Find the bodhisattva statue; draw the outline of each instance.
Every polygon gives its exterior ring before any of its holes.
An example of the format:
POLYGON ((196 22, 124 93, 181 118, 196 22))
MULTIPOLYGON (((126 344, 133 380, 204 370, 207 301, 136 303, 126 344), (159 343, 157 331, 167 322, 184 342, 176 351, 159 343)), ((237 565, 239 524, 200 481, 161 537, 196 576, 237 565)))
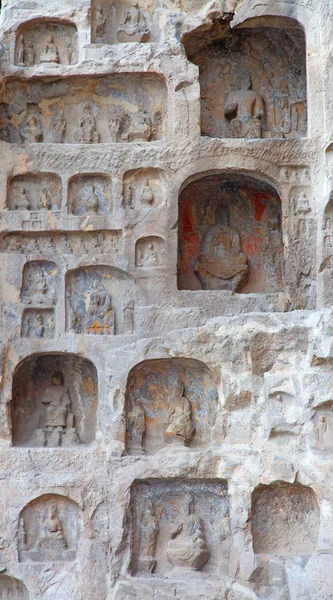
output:
POLYGON ((143 571, 153 573, 156 565, 156 560, 155 556, 157 539, 159 531, 159 523, 156 515, 154 503, 150 501, 147 508, 143 513, 141 521, 140 534, 140 570, 143 571))
POLYGON ((177 381, 168 400, 168 416, 165 424, 164 437, 168 443, 175 443, 183 445, 188 445, 190 442, 194 432, 194 427, 191 420, 191 405, 189 401, 185 396, 184 384, 180 381, 177 381))
POLYGON ((53 142, 57 143, 64 143, 65 135, 67 124, 63 111, 56 105, 51 106, 52 116, 51 121, 52 127, 53 142))
POLYGON ((145 412, 143 406, 141 398, 134 400, 133 406, 131 410, 127 416, 127 432, 130 448, 131 454, 141 454, 145 453, 144 446, 144 438, 146 426, 145 419, 145 412))
POLYGON ((154 195, 148 179, 147 179, 143 185, 140 200, 142 205, 147 206, 149 206, 153 204, 154 200, 154 195))
POLYGON ((99 135, 96 129, 96 120, 92 112, 92 105, 88 102, 84 104, 83 111, 83 115, 79 122, 80 131, 79 132, 79 141, 85 143, 99 143, 99 135))
POLYGON ((46 406, 46 409, 40 420, 40 427, 44 433, 44 446, 60 446, 62 443, 62 439, 68 429, 73 429, 74 425, 74 415, 70 412, 71 402, 68 390, 64 386, 63 374, 59 371, 55 371, 52 375, 52 384, 45 388, 43 395, 41 399, 42 404, 46 406))
POLYGON ((224 111, 225 116, 230 122, 230 129, 231 137, 236 138, 251 138, 253 139, 262 137, 262 130, 261 123, 264 116, 264 104, 262 96, 251 89, 252 85, 251 79, 249 75, 242 75, 238 82, 238 89, 229 94, 226 101, 224 111))
POLYGON ((51 504, 48 510, 48 514, 45 520, 43 531, 43 536, 39 538, 37 546, 40 549, 67 549, 67 543, 64 536, 62 524, 58 513, 58 509, 55 504, 51 504))
POLYGON ((112 305, 112 299, 110 294, 105 291, 104 287, 96 282, 94 282, 93 287, 90 293, 88 302, 87 319, 86 318, 87 333, 105 335, 115 334, 115 314, 112 305))
POLYGON ((211 555, 206 543, 204 529, 201 519, 195 513, 194 499, 191 495, 187 501, 187 514, 182 522, 181 521, 171 533, 171 538, 168 543, 166 552, 167 558, 174 568, 178 570, 186 570, 197 571, 203 568, 211 555))
POLYGON ((138 108, 138 112, 130 115, 130 120, 128 132, 128 140, 131 142, 146 142, 151 140, 153 136, 154 132, 154 128, 151 116, 144 108, 142 103, 140 101, 138 108))
POLYGON ((195 268, 195 272, 199 279, 204 290, 227 290, 235 292, 239 292, 248 280, 248 260, 245 254, 241 251, 240 238, 238 231, 229 225, 229 209, 225 206, 220 206, 216 212, 216 223, 209 228, 204 237, 201 249, 195 268))

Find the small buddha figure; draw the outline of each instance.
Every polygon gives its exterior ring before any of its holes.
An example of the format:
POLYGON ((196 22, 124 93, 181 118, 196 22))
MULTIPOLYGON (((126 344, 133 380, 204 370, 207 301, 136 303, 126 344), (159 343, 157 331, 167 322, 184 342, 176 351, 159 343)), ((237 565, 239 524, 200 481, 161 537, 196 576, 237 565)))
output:
POLYGON ((59 54, 58 49, 54 41, 54 37, 51 33, 47 39, 44 52, 40 54, 40 62, 43 63, 54 63, 59 64, 59 54))
POLYGON ((295 207, 295 213, 301 213, 305 214, 311 211, 307 196, 304 190, 299 194, 294 201, 295 207))
POLYGON ((131 142, 146 142, 151 140, 154 132, 153 123, 150 115, 144 108, 142 103, 139 103, 138 112, 130 116, 130 122, 128 132, 128 140, 131 142))
POLYGON ((112 299, 110 294, 106 292, 103 286, 95 282, 94 282, 93 287, 89 295, 87 311, 87 333, 94 334, 107 335, 114 334, 115 324, 115 317, 114 310, 112 306, 112 299))
POLYGON ((41 267, 37 267, 35 271, 34 283, 33 288, 33 296, 34 302, 38 302, 42 304, 44 300, 49 294, 50 289, 49 288, 44 269, 41 267))
POLYGON ((253 139, 262 137, 261 124, 264 114, 264 103, 261 95, 255 92, 251 89, 252 83, 249 75, 242 75, 239 80, 238 85, 238 89, 229 94, 226 101, 224 111, 225 116, 230 122, 230 129, 231 137, 236 138, 251 138, 253 139))
POLYGON ((148 248, 148 249, 143 252, 140 253, 140 255, 139 266, 148 267, 155 267, 159 265, 159 259, 154 247, 153 243, 149 243, 148 248))
POLYGON ((165 425, 164 437, 168 443, 175 443, 183 445, 188 445, 192 438, 194 431, 194 427, 191 420, 191 405, 189 401, 185 396, 184 384, 180 381, 176 381, 174 387, 168 400, 168 413, 165 425))
POLYGON ((95 214, 98 212, 99 208, 99 201, 98 194, 97 194, 95 186, 93 186, 95 185, 91 186, 89 195, 86 204, 86 208, 87 214, 95 214))
POLYGON ((207 562, 210 556, 210 552, 206 544, 204 529, 201 519, 195 515, 195 508, 194 497, 189 495, 187 502, 187 507, 186 514, 183 521, 178 524, 171 534, 171 538, 168 543, 166 552, 167 558, 174 568, 174 569, 181 570, 197 571, 202 569, 207 562))
POLYGON ((65 538, 61 521, 59 517, 57 505, 51 504, 48 510, 48 514, 45 520, 43 530, 43 535, 39 539, 37 545, 38 549, 67 549, 67 543, 65 538))
POLYGON ((221 205, 216 212, 216 223, 209 228, 205 235, 195 269, 197 275, 204 290, 230 290, 236 292, 240 291, 248 279, 248 261, 246 255, 241 251, 240 238, 238 231, 229 225, 229 207, 221 205))
POLYGON ((141 398, 139 398, 134 401, 131 411, 127 414, 127 432, 130 446, 130 450, 132 454, 141 454, 145 453, 144 446, 144 438, 146 426, 145 419, 145 413, 141 398))
POLYGON ((155 556, 157 539, 159 531, 159 524, 157 516, 156 517, 155 507, 152 501, 149 501, 147 509, 143 511, 140 527, 140 557, 139 561, 140 565, 140 570, 143 571, 153 573, 156 565, 156 560, 155 556))
POLYGON ((92 105, 88 102, 84 104, 83 111, 83 115, 79 122, 80 132, 80 141, 84 143, 97 143, 99 140, 99 136, 96 129, 96 120, 92 112, 92 105))
POLYGON ((132 0, 126 14, 123 22, 120 26, 117 33, 117 38, 119 42, 143 42, 148 41, 151 32, 147 26, 146 18, 138 6, 137 0, 132 0))
POLYGON ((37 338, 43 338, 45 330, 44 321, 43 315, 40 312, 36 317, 35 336, 37 338))
POLYGON ((133 299, 130 298, 126 300, 125 301, 123 308, 123 329, 122 333, 125 334, 133 334, 134 328, 134 303, 133 299))
MULTIPOLYGON (((72 419, 73 415, 71 415, 70 410, 71 402, 68 391, 64 386, 64 381, 62 373, 59 371, 55 371, 52 375, 51 381, 52 381, 51 385, 45 388, 43 395, 41 399, 42 404, 46 406, 45 412, 41 419, 41 426, 46 431, 53 431, 64 432, 67 426, 72 419)), ((45 440, 47 441, 47 436, 45 436, 45 440)))
POLYGON ((30 208, 30 201, 27 196, 26 191, 24 187, 22 187, 20 195, 17 200, 16 203, 15 208, 18 210, 29 210, 30 208))
POLYGON ((149 206, 153 204, 154 200, 154 195, 148 179, 147 178, 142 188, 141 196, 140 200, 142 205, 147 206, 149 206))
POLYGON ((39 143, 43 141, 43 130, 40 118, 39 111, 37 106, 33 104, 30 105, 28 104, 26 115, 22 123, 20 131, 23 142, 28 142, 39 143))
POLYGON ((65 135, 67 124, 63 111, 56 105, 51 105, 52 116, 51 120, 53 139, 53 143, 64 143, 65 135))

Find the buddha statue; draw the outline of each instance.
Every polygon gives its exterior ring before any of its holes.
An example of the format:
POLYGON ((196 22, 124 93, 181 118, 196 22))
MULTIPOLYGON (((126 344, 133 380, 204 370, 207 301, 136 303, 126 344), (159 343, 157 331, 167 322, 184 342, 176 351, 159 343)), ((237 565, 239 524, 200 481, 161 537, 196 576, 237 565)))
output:
POLYGON ((44 51, 41 55, 40 58, 40 62, 43 63, 52 63, 59 64, 59 54, 58 49, 54 41, 54 38, 52 34, 48 36, 44 51))
POLYGON ((203 525, 201 520, 195 513, 195 508, 194 497, 190 495, 187 500, 187 514, 171 533, 171 538, 167 545, 166 555, 168 560, 176 570, 182 570, 197 571, 202 569, 207 562, 210 556, 210 552, 206 543, 203 525))
POLYGON ((27 196, 25 188, 23 187, 19 196, 16 202, 15 208, 18 210, 29 210, 30 208, 30 202, 27 196))
POLYGON ((40 549, 67 549, 67 544, 64 536, 62 524, 58 513, 58 509, 55 504, 51 504, 48 511, 48 515, 45 521, 43 531, 43 535, 38 541, 37 547, 40 549))
POLYGON ((141 196, 140 201, 141 199, 141 204, 145 206, 149 206, 153 204, 154 200, 154 195, 148 179, 147 178, 142 188, 141 196))
POLYGON ((168 416, 165 424, 164 437, 168 443, 175 443, 183 445, 188 445, 194 433, 194 427, 191 420, 191 406, 189 401, 184 394, 184 384, 180 381, 176 381, 176 382, 169 398, 168 407, 168 416))
POLYGON ((229 225, 229 210, 227 206, 220 206, 216 212, 216 223, 209 228, 204 237, 201 249, 195 268, 195 272, 199 279, 204 290, 229 290, 238 293, 248 280, 249 269, 247 256, 241 251, 240 238, 238 231, 229 225))
POLYGON ((244 74, 240 76, 237 85, 237 90, 231 92, 228 96, 225 104, 224 113, 225 117, 230 121, 230 133, 232 138, 250 138, 254 139, 262 137, 261 122, 264 116, 264 103, 261 95, 251 89, 252 85, 250 75, 244 74))

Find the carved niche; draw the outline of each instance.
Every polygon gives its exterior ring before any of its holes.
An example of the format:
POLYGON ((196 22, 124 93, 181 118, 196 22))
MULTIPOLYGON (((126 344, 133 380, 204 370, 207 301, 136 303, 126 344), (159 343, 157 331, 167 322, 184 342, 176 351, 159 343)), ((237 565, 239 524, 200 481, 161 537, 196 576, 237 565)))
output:
POLYGON ((276 191, 269 185, 246 176, 221 174, 204 176, 186 186, 180 194, 179 203, 178 248, 178 289, 199 290, 224 290, 242 293, 276 292, 282 289, 284 284, 284 252, 281 227, 281 201, 276 191))
POLYGON ((115 268, 102 265, 96 265, 79 268, 68 273, 66 280, 66 330, 81 334, 104 335, 133 334, 134 330, 135 283, 128 274, 115 268))
POLYGON ((167 574, 171 576, 186 572, 203 571, 208 579, 227 571, 230 541, 229 508, 226 482, 206 480, 183 481, 167 479, 162 481, 156 480, 148 480, 135 483, 132 489, 133 531, 131 570, 134 574, 151 573, 159 575, 167 574))
POLYGON ((53 562, 57 561, 66 562, 75 560, 81 529, 81 518, 79 506, 71 499, 55 494, 46 494, 32 501, 24 507, 19 516, 18 531, 18 553, 20 562, 53 562))
POLYGON ((132 209, 157 207, 167 205, 168 200, 167 193, 167 186, 166 175, 161 169, 149 168, 142 168, 142 169, 127 171, 124 176, 123 197, 123 206, 132 209))
POLYGON ((111 183, 110 179, 107 175, 89 174, 82 174, 72 177, 69 182, 68 193, 68 212, 75 215, 99 215, 111 212, 111 183))
POLYGON ((122 73, 100 78, 93 77, 87 78, 75 77, 52 81, 40 79, 36 80, 15 80, 8 83, 1 107, 3 116, 0 134, 1 140, 13 143, 76 143, 89 144, 117 142, 148 142, 162 139, 166 133, 165 115, 166 111, 166 85, 163 77, 153 73, 122 73), (78 100, 73 103, 73 96, 78 100))
POLYGON ((40 233, 37 237, 32 234, 10 233, 5 235, 2 239, 0 245, 0 249, 3 254, 18 254, 31 255, 43 253, 49 257, 54 257, 55 252, 61 255, 84 255, 87 260, 92 259, 99 255, 117 256, 122 250, 122 240, 121 231, 117 230, 111 231, 97 230, 93 232, 80 232, 82 233, 68 231, 67 233, 53 232, 50 234, 40 233))
POLYGON ((130 373, 127 384, 126 399, 127 447, 128 454, 153 454, 157 452, 177 452, 188 447, 194 450, 207 447, 212 440, 212 430, 215 424, 217 407, 217 389, 212 373, 204 363, 193 359, 157 359, 143 362, 134 367, 130 373))
POLYGON ((165 245, 164 241, 161 237, 155 236, 149 236, 137 240, 135 248, 135 265, 138 267, 150 268, 163 267, 165 263, 165 245))
POLYGON ((8 187, 7 206, 9 210, 27 211, 38 211, 44 209, 55 211, 60 211, 61 207, 61 195, 62 191, 61 180, 57 175, 44 173, 37 174, 28 174, 15 176, 8 181, 8 187))
POLYGON ((318 452, 332 454, 333 452, 333 400, 316 405, 312 419, 312 433, 310 437, 311 447, 318 452))
POLYGON ((81 443, 92 443, 95 437, 96 419, 98 396, 97 371, 91 362, 87 360, 72 354, 47 354, 28 357, 21 362, 14 373, 11 409, 13 443, 17 446, 38 447, 48 447, 71 446, 81 443))
POLYGON ((54 314, 54 310, 50 309, 25 309, 22 316, 21 337, 28 338, 43 339, 49 339, 54 337, 55 320, 54 314))
POLYGON ((251 522, 253 541, 253 549, 256 554, 268 554, 285 556, 307 554, 315 552, 319 530, 320 516, 319 507, 316 496, 312 489, 304 485, 280 482, 276 484, 258 486, 252 496, 251 522))
POLYGON ((57 267, 55 263, 46 261, 32 261, 25 264, 23 271, 22 284, 20 299, 22 303, 35 305, 50 306, 56 304, 57 296, 57 267))
POLYGON ((306 98, 306 49, 304 33, 296 21, 286 18, 265 17, 263 21, 256 19, 254 24, 249 21, 238 28, 231 29, 229 24, 215 22, 210 30, 205 24, 184 37, 184 43, 187 55, 190 61, 199 66, 200 72, 201 104, 201 127, 202 135, 218 138, 241 138, 245 139, 270 138, 287 138, 304 137, 307 131, 306 98))
POLYGON ((0 575, 0 600, 29 600, 30 596, 26 587, 21 581, 13 577, 8 576, 4 575, 0 575))
POLYGON ((66 22, 54 20, 33 20, 20 26, 17 32, 15 54, 15 65, 27 67, 41 64, 46 65, 70 65, 77 62, 77 30, 74 24, 66 22))
POLYGON ((152 42, 157 41, 155 33, 155 28, 152 21, 153 3, 149 0, 116 0, 111 4, 106 0, 93 0, 92 5, 92 43, 114 44, 118 43, 145 42, 152 42))

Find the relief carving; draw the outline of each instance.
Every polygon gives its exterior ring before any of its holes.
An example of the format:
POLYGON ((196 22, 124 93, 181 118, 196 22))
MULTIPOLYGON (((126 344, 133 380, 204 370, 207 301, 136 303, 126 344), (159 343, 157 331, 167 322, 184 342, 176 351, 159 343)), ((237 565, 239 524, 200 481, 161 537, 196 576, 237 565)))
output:
POLYGON ((133 42, 145 42, 149 41, 150 35, 150 30, 147 24, 147 18, 143 11, 141 11, 136 0, 132 0, 128 7, 125 18, 119 27, 117 33, 117 40, 124 43, 133 42))
POLYGON ((310 441, 312 448, 322 453, 327 453, 331 454, 333 451, 333 402, 328 401, 315 407, 312 419, 312 433, 310 437, 310 441))
POLYGON ((246 177, 221 174, 203 177, 185 187, 181 193, 179 200, 178 255, 178 289, 205 290, 225 290, 238 293, 275 292, 283 288, 284 280, 284 252, 281 227, 281 202, 275 190, 267 184, 246 177), (258 193, 261 199, 258 203, 258 193))
POLYGON ((195 448, 206 447, 211 441, 213 428, 216 420, 217 402, 217 392, 212 375, 207 367, 201 362, 188 359, 163 359, 146 361, 138 365, 132 370, 128 379, 126 397, 127 449, 130 454, 153 454, 157 452, 177 452, 183 448, 195 448), (200 416, 203 410, 207 416, 207 421, 203 421, 200 416))
POLYGON ((8 191, 7 206, 9 210, 13 210, 38 211, 44 209, 55 211, 59 211, 61 206, 61 181, 59 177, 55 175, 43 173, 33 174, 19 175, 14 177, 8 181, 8 191))
POLYGON ((0 600, 29 600, 30 596, 26 587, 21 581, 12 577, 2 574, 0 577, 0 600))
POLYGON ((141 267, 150 268, 163 266, 164 262, 165 249, 164 245, 164 241, 162 238, 155 236, 149 236, 151 237, 143 238, 137 240, 136 245, 136 259, 135 263, 137 267, 141 267))
POLYGON ((115 0, 111 6, 106 2, 102 0, 93 0, 93 4, 92 39, 93 43, 101 43, 108 44, 156 41, 152 26, 152 20, 153 12, 151 3, 142 5, 141 0, 115 0))
POLYGON ((95 214, 104 214, 111 211, 111 185, 109 177, 105 175, 99 175, 81 174, 70 179, 68 191, 68 211, 74 215, 95 214))
POLYGON ((128 333, 129 325, 125 321, 125 316, 122 304, 126 297, 130 296, 134 283, 126 273, 110 267, 96 265, 95 267, 83 267, 73 271, 68 274, 66 286, 66 303, 67 329, 76 333, 84 334, 105 335, 123 334, 128 333))
POLYGON ((77 33, 75 25, 68 23, 51 21, 53 20, 34 20, 19 27, 16 43, 15 58, 15 64, 22 66, 29 67, 41 64, 60 64, 69 65, 77 62, 77 33))
POLYGON ((45 309, 40 310, 30 309, 25 309, 22 317, 21 336, 26 338, 49 339, 54 337, 54 311, 45 309))
POLYGON ((101 78, 94 76, 87 78, 77 77, 65 78, 57 83, 38 79, 12 80, 8 82, 1 107, 3 113, 2 140, 11 143, 77 143, 89 144, 117 142, 124 143, 148 142, 162 139, 166 133, 166 125, 165 120, 167 91, 164 79, 155 73, 117 73, 101 78), (73 97, 79 98, 79 102, 73 103, 73 97))
POLYGON ((21 301, 27 304, 40 305, 54 305, 56 302, 57 276, 57 268, 55 263, 43 261, 33 261, 26 264, 23 271, 22 286, 20 297, 21 301))
POLYGON ((229 512, 226 483, 221 481, 216 482, 195 480, 191 482, 167 479, 165 480, 150 480, 137 483, 132 487, 133 503, 133 521, 132 570, 134 574, 153 573, 160 576, 166 574, 170 577, 177 576, 181 573, 203 570, 206 578, 225 572, 229 553, 230 537, 229 512))
POLYGON ((12 416, 13 445, 29 447, 67 447, 85 443, 90 443, 94 440, 95 434, 97 402, 97 377, 95 368, 89 361, 72 355, 51 354, 29 357, 15 370, 13 385, 12 416))
POLYGON ((19 522, 21 533, 19 540, 19 562, 48 562, 61 561, 65 562, 75 560, 81 527, 79 507, 71 500, 63 496, 51 495, 45 495, 29 503, 21 512, 19 522))
POLYGON ((7 234, 1 239, 0 249, 3 254, 22 254, 31 255, 42 252, 50 256, 54 256, 54 253, 69 255, 80 255, 84 254, 84 258, 88 260, 96 258, 96 255, 111 255, 115 256, 122 251, 122 237, 120 231, 100 231, 79 233, 68 231, 66 234, 54 232, 51 234, 40 233, 37 238, 31 234, 25 234, 13 233, 7 234))

